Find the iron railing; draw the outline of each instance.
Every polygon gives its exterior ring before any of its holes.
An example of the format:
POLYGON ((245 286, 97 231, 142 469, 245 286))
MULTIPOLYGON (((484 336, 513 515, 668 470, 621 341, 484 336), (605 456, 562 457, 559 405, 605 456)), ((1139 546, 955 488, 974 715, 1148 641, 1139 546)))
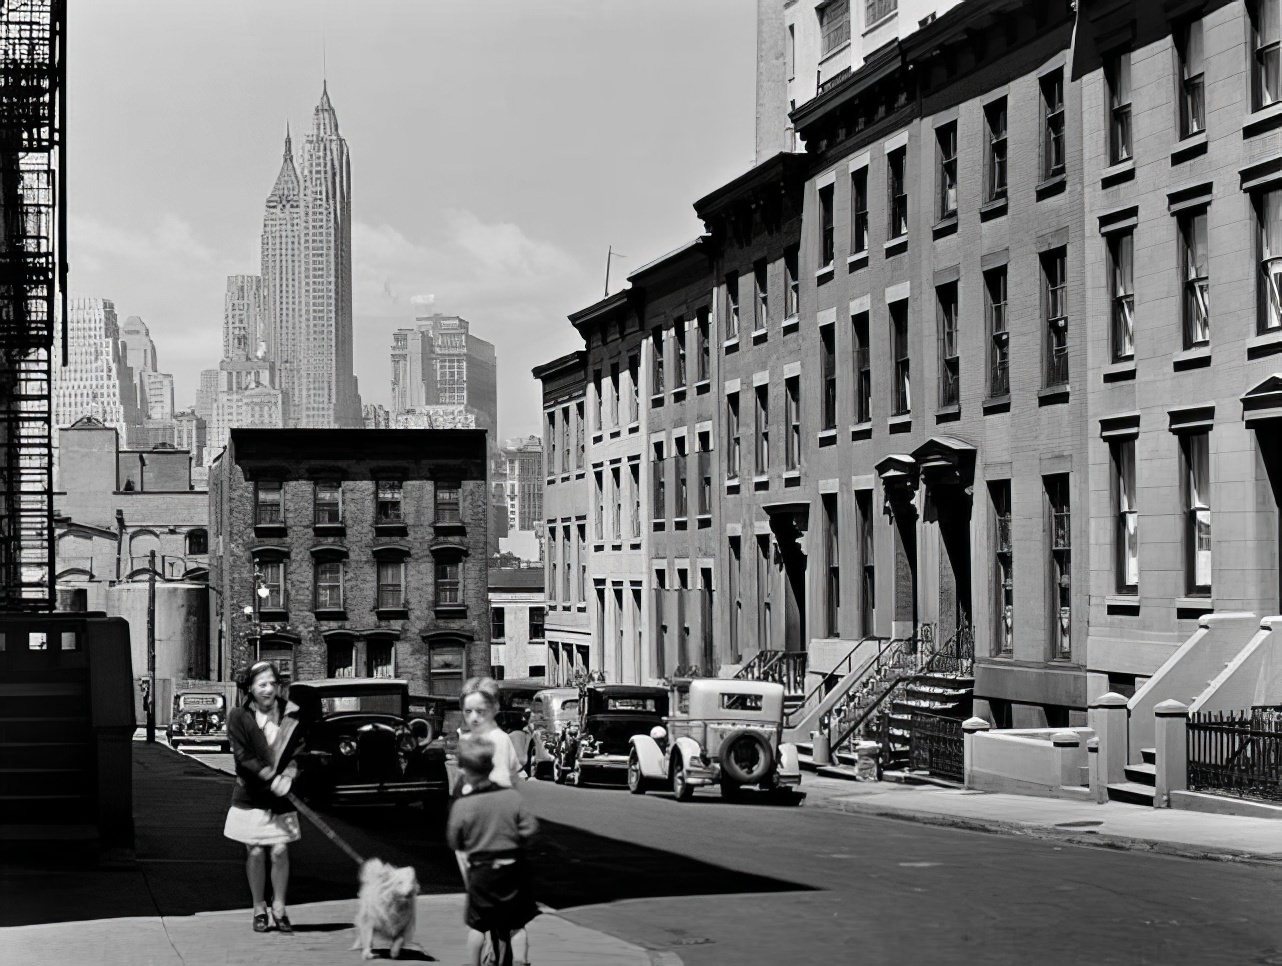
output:
POLYGON ((940 716, 916 710, 912 715, 909 761, 911 769, 925 771, 934 776, 960 782, 964 782, 964 751, 962 723, 959 719, 940 716))
POLYGON ((743 680, 771 681, 782 684, 787 694, 798 694, 803 692, 807 663, 807 652, 770 650, 759 652, 735 674, 736 678, 743 680))
POLYGON ((806 695, 800 705, 784 712, 784 727, 794 727, 814 707, 828 697, 835 686, 837 680, 849 674, 853 668, 853 656, 867 640, 876 640, 880 642, 878 659, 892 642, 887 638, 868 637, 856 642, 842 659, 840 659, 806 695))
POLYGON ((1257 707, 1249 711, 1193 713, 1189 715, 1187 734, 1187 785, 1190 790, 1201 791, 1282 803, 1282 709, 1257 707))

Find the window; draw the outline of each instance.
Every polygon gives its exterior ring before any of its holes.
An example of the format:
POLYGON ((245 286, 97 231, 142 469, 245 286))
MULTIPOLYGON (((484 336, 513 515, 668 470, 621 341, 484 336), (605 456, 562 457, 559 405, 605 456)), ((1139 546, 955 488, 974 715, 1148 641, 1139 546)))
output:
POLYGON ((699 433, 697 438, 698 448, 698 454, 697 458, 699 479, 698 500, 698 513, 701 518, 711 515, 712 501, 712 469, 711 432, 704 431, 699 433))
POLYGON ((872 25, 887 17, 896 13, 899 0, 865 0, 865 25, 872 25))
POLYGON ((496 643, 504 642, 506 638, 506 608, 502 607, 491 607, 491 640, 496 643))
POLYGON ((785 319, 793 319, 797 317, 799 310, 798 248, 794 246, 787 249, 784 254, 785 292, 785 319))
POLYGON ((436 523, 441 524, 455 524, 461 522, 460 509, 460 485, 455 483, 438 482, 435 487, 435 503, 436 523))
POLYGON ((461 581, 462 561, 438 561, 435 566, 435 600, 436 606, 457 606, 462 604, 461 587, 461 581))
POLYGON ((854 409, 856 423, 862 423, 871 421, 871 359, 869 337, 869 317, 866 311, 852 316, 854 388, 854 409))
POLYGON ((989 396, 994 398, 1009 395, 1009 335, 1006 310, 1007 288, 1007 266, 1001 266, 984 273, 987 326, 990 344, 989 357, 989 396))
POLYGON ((1042 178, 1047 180, 1064 174, 1066 161, 1064 136, 1065 126, 1063 95, 1063 73, 1061 69, 1044 76, 1040 82, 1043 112, 1042 178))
POLYGON ((675 346, 676 363, 675 368, 673 390, 683 389, 687 385, 688 379, 686 345, 686 331, 685 320, 683 316, 677 316, 674 320, 672 325, 671 336, 675 346))
POLYGON ((819 224, 820 232, 819 259, 821 269, 831 267, 834 261, 835 254, 834 241, 834 184, 829 184, 819 188, 818 195, 820 214, 819 224))
POLYGON ((867 253, 869 243, 868 196, 867 177, 869 168, 863 167, 851 173, 850 179, 851 199, 851 254, 867 253))
POLYGON ((769 413, 768 384, 754 387, 755 411, 755 452, 754 471, 756 475, 761 476, 767 474, 769 469, 769 413))
POLYGON ((840 605, 840 544, 837 493, 828 493, 821 496, 825 530, 825 558, 824 593, 825 635, 830 638, 840 637, 839 615, 840 605))
POLYGON ((1060 659, 1071 658, 1071 525, 1069 479, 1068 474, 1057 474, 1043 478, 1048 502, 1050 541, 1049 574, 1050 582, 1052 658, 1060 659))
POLYGON ((569 473, 571 456, 570 447, 570 410, 567 406, 562 409, 561 432, 561 442, 560 451, 561 455, 560 468, 562 474, 569 473))
POLYGON ((255 501, 256 505, 255 522, 259 525, 275 525, 284 523, 283 510, 283 486, 281 482, 267 481, 255 483, 255 501))
POLYGON ((556 530, 555 526, 549 525, 547 531, 545 550, 549 564, 545 586, 547 599, 553 602, 557 600, 558 587, 557 578, 557 551, 556 530))
POLYGON ((1183 463, 1183 492, 1185 508, 1184 542, 1186 559, 1185 566, 1187 592, 1191 595, 1210 595, 1212 586, 1211 510, 1209 460, 1209 431, 1182 434, 1180 441, 1183 463))
POLYGON ((610 364, 610 425, 615 427, 619 426, 621 413, 620 384, 620 370, 618 362, 610 364))
POLYGON ((1110 119, 1109 136, 1109 149, 1110 163, 1118 163, 1132 158, 1131 116, 1130 56, 1128 52, 1119 52, 1106 61, 1104 75, 1109 98, 1110 119))
POLYGON ((604 540, 604 508, 605 502, 603 469, 594 469, 594 481, 596 498, 594 504, 594 531, 598 541, 604 540))
POLYGON ((343 563, 339 561, 322 561, 315 564, 315 595, 314 610, 319 611, 335 611, 344 609, 343 588, 343 563))
POLYGON ((891 340, 892 359, 894 370, 894 384, 892 388, 892 415, 903 415, 911 412, 911 389, 910 356, 908 340, 908 303, 906 299, 890 304, 891 340))
POLYGON ((819 8, 817 12, 821 34, 821 52, 824 56, 850 41, 850 17, 849 0, 830 0, 827 4, 819 8))
POLYGON ((576 470, 582 470, 585 464, 585 404, 581 401, 576 404, 576 415, 575 426, 576 446, 574 466, 576 470))
MULTIPOLYGON (((621 466, 613 466, 610 471, 612 484, 611 503, 612 526, 611 531, 612 539, 617 542, 622 540, 622 510, 623 496, 621 470, 621 466)), ((565 541, 568 560, 569 540, 569 530, 568 526, 565 530, 565 541)), ((567 595, 568 597, 569 575, 567 570, 567 595)))
POLYGON ((628 365, 630 387, 629 404, 629 424, 635 424, 639 421, 640 399, 640 383, 639 379, 640 355, 634 354, 629 356, 628 365))
POLYGON ((664 334, 662 329, 657 329, 651 336, 651 351, 652 395, 661 395, 665 390, 664 353, 664 334))
POLYGON ((906 180, 906 146, 893 151, 887 156, 888 170, 888 210, 889 214, 888 229, 888 238, 895 239, 906 235, 908 230, 908 202, 906 180))
POLYGON ((655 445, 652 465, 652 520, 657 523, 666 520, 667 514, 665 477, 664 454, 662 443, 655 445))
POLYGON ((603 374, 600 369, 595 369, 593 376, 593 408, 594 428, 595 432, 600 433, 604 430, 605 425, 604 414, 604 393, 603 374))
POLYGON ((1108 239, 1109 263, 1111 283, 1112 361, 1134 358, 1134 280, 1133 263, 1134 235, 1132 230, 1115 232, 1108 239))
MULTIPOLYGON (((631 521, 630 536, 637 539, 641 533, 640 487, 640 464, 634 461, 629 467, 632 502, 630 516, 631 521)), ((586 596, 580 599, 586 600, 586 596)))
POLYGON ((578 564, 578 589, 577 600, 582 604, 587 603, 587 567, 586 544, 586 527, 583 523, 577 526, 577 544, 576 548, 578 564))
POLYGON ((771 628, 770 612, 771 608, 771 588, 770 579, 771 557, 771 538, 767 535, 758 535, 756 539, 757 544, 756 565, 757 633, 758 648, 762 650, 770 650, 771 628))
POLYGON ((572 572, 571 549, 570 527, 566 526, 562 528, 561 552, 562 568, 561 602, 567 609, 572 600, 572 572))
POLYGON ((825 430, 834 429, 837 424, 837 370, 835 346, 835 325, 829 324, 820 327, 821 371, 822 400, 821 413, 821 429, 825 430))
POLYGON ((190 555, 200 555, 208 553, 208 541, 207 530, 203 529, 193 529, 186 534, 186 553, 190 555))
POLYGON ((546 435, 545 448, 548 457, 546 467, 547 477, 555 476, 556 468, 556 452, 557 446, 556 423, 556 411, 549 411, 546 416, 546 435))
POLYGON ((445 642, 431 641, 428 645, 427 653, 428 659, 426 690, 432 695, 451 696, 458 695, 461 691, 466 668, 465 647, 462 642, 445 642))
POLYGON ((800 377, 794 376, 785 379, 785 392, 787 437, 786 438, 785 468, 789 471, 799 471, 801 466, 801 416, 800 393, 800 377))
POLYGON ((374 678, 391 678, 395 676, 394 671, 393 642, 388 639, 369 639, 366 644, 367 670, 367 676, 374 678))
POLYGON ((787 28, 786 70, 788 79, 791 80, 795 77, 796 61, 796 48, 795 25, 790 23, 787 28))
POLYGON ((257 571, 261 574, 261 585, 267 589, 269 594, 265 597, 258 598, 260 611, 267 610, 287 610, 286 585, 286 562, 282 561, 258 562, 257 571))
POLYGON ((542 641, 545 636, 545 611, 544 607, 538 606, 530 606, 528 616, 528 630, 530 641, 542 641))
POLYGON ((403 486, 401 481, 379 480, 376 484, 376 523, 397 523, 403 521, 402 508, 402 498, 403 486))
POLYGON ((999 480, 989 483, 989 490, 993 522, 993 584, 995 604, 994 615, 995 620, 994 653, 1010 655, 1013 651, 1014 614, 1013 551, 1011 507, 1011 485, 1009 480, 999 480))
POLYGON ((1115 441, 1111 444, 1114 484, 1114 511, 1116 516, 1115 535, 1115 562, 1116 588, 1119 593, 1137 594, 1139 575, 1138 540, 1138 513, 1136 509, 1136 477, 1135 456, 1136 442, 1134 437, 1115 441))
POLYGON ((727 340, 737 339, 739 335, 740 322, 739 301, 739 278, 736 273, 726 274, 725 281, 726 309, 725 336, 727 340))
POLYGON ((326 642, 327 660, 327 678, 355 678, 355 644, 353 639, 348 636, 336 639, 331 639, 326 642))
POLYGON ((709 313, 706 308, 700 308, 697 313, 695 334, 696 338, 696 350, 697 354, 696 365, 697 381, 706 382, 710 376, 710 322, 709 313))
POLYGON ((937 287, 937 319, 939 334, 939 404, 940 408, 959 405, 960 394, 959 347, 957 320, 958 298, 958 284, 953 282, 937 287))
POLYGON ((665 606, 666 582, 666 571, 657 569, 654 574, 653 594, 654 598, 654 623, 656 640, 654 650, 656 675, 663 676, 665 672, 666 662, 666 652, 665 645, 667 632, 665 606))
POLYGON ((1066 253, 1064 249, 1057 249, 1042 256, 1044 322, 1046 331, 1045 342, 1045 383, 1047 387, 1067 384, 1069 375, 1068 365, 1066 270, 1066 253))
POLYGON ((1280 49, 1282 12, 1276 0, 1256 0, 1253 11, 1253 39, 1255 54, 1254 73, 1254 106, 1257 110, 1273 104, 1282 99, 1280 84, 1282 77, 1282 53, 1280 49))
POLYGON ((727 537, 728 552, 728 573, 729 625, 728 629, 730 654, 732 660, 737 662, 739 651, 739 627, 742 605, 740 584, 741 578, 741 538, 737 536, 727 537))
POLYGON ((860 634, 865 637, 875 634, 875 553, 872 490, 857 490, 855 494, 856 520, 858 533, 857 542, 860 558, 860 634))
POLYGON ((1005 98, 1001 98, 985 106, 985 116, 987 139, 987 150, 985 160, 985 201, 990 202, 1005 198, 1007 193, 1007 103, 1005 98))
POLYGON ((1203 208, 1197 211, 1182 213, 1179 222, 1184 278, 1183 318, 1184 328, 1184 345, 1186 349, 1209 343, 1209 254, 1207 236, 1207 209, 1203 208))
POLYGON ((377 563, 378 595, 378 610, 400 610, 405 608, 405 561, 390 561, 384 560, 377 563))
POLYGON ((769 318, 768 269, 767 262, 763 259, 754 263, 753 271, 754 283, 754 331, 763 331, 767 328, 769 318))
POLYGON ((1257 199, 1258 245, 1260 252, 1260 268, 1258 324, 1260 331, 1271 331, 1282 328, 1282 187, 1259 194, 1257 199))
POLYGON ((939 195, 939 219, 955 216, 957 209, 957 122, 951 122, 938 128, 936 132, 938 165, 939 195))
POLYGON ((1204 82, 1203 27, 1202 19, 1189 21, 1178 36, 1177 49, 1181 82, 1180 99, 1180 137, 1185 138, 1205 130, 1204 82))
POLYGON ((727 445, 726 476, 727 480, 736 480, 740 477, 741 445, 741 433, 739 392, 728 393, 726 398, 727 410, 727 445))
POLYGON ((682 435, 674 440, 675 504, 673 511, 674 517, 683 521, 687 516, 688 510, 688 467, 686 443, 686 438, 682 435))

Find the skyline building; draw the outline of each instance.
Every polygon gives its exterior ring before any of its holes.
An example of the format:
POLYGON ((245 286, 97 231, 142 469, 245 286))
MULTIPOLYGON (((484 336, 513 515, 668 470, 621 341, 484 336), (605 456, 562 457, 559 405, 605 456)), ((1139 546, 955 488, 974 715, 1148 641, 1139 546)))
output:
MULTIPOLYGON (((268 357, 281 363, 280 384, 286 403, 300 395, 298 360, 301 354, 303 300, 302 189, 293 158, 291 137, 287 127, 282 164, 275 183, 266 201, 260 248, 260 292, 262 315, 261 327, 268 357)), ((229 349, 225 344, 224 357, 229 358, 229 349)))
POLYGON ((492 451, 497 453, 497 365, 494 345, 472 334, 469 321, 461 317, 434 313, 426 316, 416 316, 414 327, 394 330, 391 350, 392 382, 392 421, 397 427, 427 413, 436 424, 450 411, 444 407, 457 407, 474 417, 473 425, 489 431, 492 451))
POLYGON ((540 436, 532 435, 525 438, 507 439, 500 451, 503 468, 509 531, 541 531, 543 516, 543 490, 544 482, 543 445, 540 436))
MULTIPOLYGON (((113 300, 83 297, 70 299, 66 329, 66 366, 53 366, 53 423, 56 428, 63 428, 86 416, 91 416, 127 437, 132 426, 136 432, 141 423, 137 387, 132 369, 126 361, 126 351, 113 300)), ((61 327, 55 326, 54 359, 63 352, 61 327)))

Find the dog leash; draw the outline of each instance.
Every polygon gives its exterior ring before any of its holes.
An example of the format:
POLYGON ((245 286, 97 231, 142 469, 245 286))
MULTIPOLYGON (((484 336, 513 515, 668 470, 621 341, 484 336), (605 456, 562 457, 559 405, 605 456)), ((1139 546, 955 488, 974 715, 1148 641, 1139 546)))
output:
POLYGON ((291 792, 285 796, 303 816, 307 818, 316 828, 336 845, 358 865, 363 865, 365 859, 357 852, 322 819, 315 811, 305 804, 291 792))

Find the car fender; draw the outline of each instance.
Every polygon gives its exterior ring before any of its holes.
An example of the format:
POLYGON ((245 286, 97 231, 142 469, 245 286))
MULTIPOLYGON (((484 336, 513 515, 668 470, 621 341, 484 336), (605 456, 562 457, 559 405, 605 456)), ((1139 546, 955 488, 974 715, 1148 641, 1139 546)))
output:
POLYGON ((655 740, 647 735, 635 735, 630 739, 631 749, 636 753, 642 776, 648 779, 666 779, 667 775, 664 766, 664 755, 655 740))
POLYGON ((800 775, 799 751, 796 745, 792 743, 780 743, 778 754, 778 772, 783 775, 800 775))
POLYGON ((699 743, 692 738, 685 736, 676 739, 674 751, 680 754, 683 766, 689 767, 692 759, 696 761, 698 767, 704 767, 701 761, 703 751, 699 743))

